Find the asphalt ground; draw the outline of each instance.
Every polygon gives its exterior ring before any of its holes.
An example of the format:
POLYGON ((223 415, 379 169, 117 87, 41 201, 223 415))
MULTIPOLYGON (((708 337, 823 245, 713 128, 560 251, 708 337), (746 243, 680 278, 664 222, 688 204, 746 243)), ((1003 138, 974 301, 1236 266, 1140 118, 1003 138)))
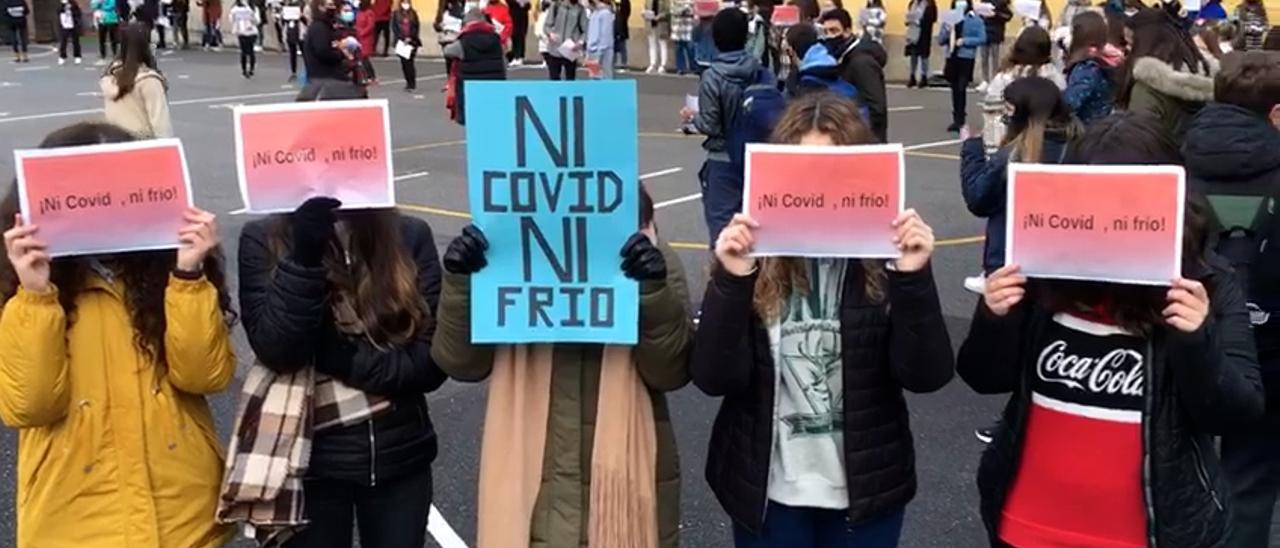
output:
MULTIPOLYGON (((241 79, 236 54, 191 51, 161 55, 160 64, 169 81, 174 131, 185 143, 197 205, 220 215, 221 234, 228 257, 235 257, 238 232, 248 217, 227 215, 240 207, 233 155, 231 105, 291 101, 297 89, 287 83, 288 60, 277 53, 260 53, 257 78, 241 79)), ((908 146, 906 204, 919 210, 940 238, 933 265, 954 346, 963 339, 976 298, 961 287, 963 277, 979 271, 981 222, 966 212, 959 192, 957 142, 943 130, 950 120, 949 95, 943 91, 890 88, 890 138, 908 146)), ((908 509, 902 546, 984 546, 973 479, 981 447, 972 431, 991 422, 1002 400, 976 396, 957 379, 939 393, 908 396, 916 445, 920 492, 908 509)), ((446 119, 442 97, 443 63, 420 59, 418 94, 404 93, 398 62, 377 61, 382 84, 371 93, 390 100, 399 199, 405 212, 427 219, 442 250, 467 222, 464 132, 446 119)), ((678 110, 696 87, 695 79, 639 75, 639 166, 658 207, 657 220, 663 238, 678 247, 697 302, 701 297, 709 256, 704 247, 707 237, 697 193, 697 173, 703 158, 698 139, 676 134, 678 110)), ((436 507, 428 546, 470 546, 475 540, 476 483, 486 386, 451 382, 429 396, 432 417, 439 433, 440 455, 434 466, 436 507)), ((56 64, 56 57, 40 48, 29 65, 0 65, 0 149, 32 147, 53 129, 101 116, 97 82, 101 67, 56 64)), ((730 546, 730 524, 703 480, 706 445, 718 402, 690 386, 669 396, 683 470, 682 543, 692 547, 730 546)), ((0 546, 14 546, 14 471, 17 434, 0 428, 0 546)), ((232 421, 238 386, 211 400, 224 439, 232 421)), ((236 331, 242 373, 252 358, 241 332, 236 331)), ((0 153, 0 177, 12 176, 12 155, 0 153)), ((538 69, 514 71, 517 79, 546 78, 538 69)))

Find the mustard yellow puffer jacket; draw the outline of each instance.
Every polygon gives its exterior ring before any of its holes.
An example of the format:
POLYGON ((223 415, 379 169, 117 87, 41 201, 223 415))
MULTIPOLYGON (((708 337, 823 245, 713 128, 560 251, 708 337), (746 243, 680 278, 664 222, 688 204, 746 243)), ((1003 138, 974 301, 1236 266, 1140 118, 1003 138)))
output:
POLYGON ((23 547, 208 547, 224 545, 232 531, 215 525, 214 516, 224 460, 204 395, 224 390, 232 379, 237 364, 214 286, 205 280, 170 279, 165 293, 167 374, 136 348, 122 286, 92 275, 77 299, 71 326, 53 291, 41 294, 20 290, 0 312, 0 421, 20 431, 18 454, 18 546, 23 547))

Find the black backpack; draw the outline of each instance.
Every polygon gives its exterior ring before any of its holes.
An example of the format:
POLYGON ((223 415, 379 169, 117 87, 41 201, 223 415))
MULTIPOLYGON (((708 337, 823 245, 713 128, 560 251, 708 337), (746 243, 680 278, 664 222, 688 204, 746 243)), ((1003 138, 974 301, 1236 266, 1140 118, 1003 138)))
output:
POLYGON ((1280 217, 1276 214, 1280 206, 1280 171, 1258 180, 1244 183, 1196 181, 1193 189, 1204 195, 1210 207, 1209 230, 1209 247, 1232 264, 1245 284, 1245 293, 1248 300, 1251 323, 1256 327, 1269 324, 1280 329, 1280 315, 1272 323, 1271 314, 1280 314, 1280 217))

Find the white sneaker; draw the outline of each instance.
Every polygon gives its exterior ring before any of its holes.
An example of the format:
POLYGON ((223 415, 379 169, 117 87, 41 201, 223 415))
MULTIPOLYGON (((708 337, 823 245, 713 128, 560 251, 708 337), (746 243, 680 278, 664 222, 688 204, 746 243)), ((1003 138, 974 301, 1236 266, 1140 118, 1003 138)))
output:
POLYGON ((95 66, 105 66, 108 62, 104 59, 99 59, 99 60, 95 62, 95 66))
POLYGON ((651 65, 646 68, 645 73, 648 74, 653 74, 657 71, 657 67, 653 65, 651 65))
POLYGON ((66 59, 64 58, 59 58, 58 61, 58 66, 65 65, 66 61, 66 59))
POLYGON ((82 63, 82 58, 77 57, 77 58, 74 59, 74 64, 79 65, 82 63))
POLYGON ((257 52, 263 52, 264 50, 262 46, 260 45, 258 45, 254 47, 254 51, 257 52))
POLYGON ((978 275, 976 276, 971 276, 964 279, 963 285, 966 290, 979 295, 983 295, 985 290, 985 275, 978 275))
POLYGON ((979 83, 975 90, 979 93, 984 93, 987 89, 989 85, 988 82, 984 81, 980 83, 979 83))
POLYGON ((667 74, 668 72, 666 68, 667 67, 658 67, 657 71, 657 74, 667 74))

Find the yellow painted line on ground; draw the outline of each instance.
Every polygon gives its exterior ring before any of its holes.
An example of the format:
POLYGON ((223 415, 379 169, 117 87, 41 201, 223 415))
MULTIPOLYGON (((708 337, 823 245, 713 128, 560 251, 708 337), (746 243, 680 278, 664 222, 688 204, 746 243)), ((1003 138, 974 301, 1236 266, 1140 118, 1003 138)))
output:
POLYGON ((943 159, 947 160, 958 161, 962 158, 956 155, 938 153, 907 151, 904 155, 915 157, 920 157, 936 159, 943 159))
POLYGON ((402 203, 397 205, 400 209, 429 214, 447 217, 471 220, 471 215, 465 212, 438 208, 426 206, 402 203))

